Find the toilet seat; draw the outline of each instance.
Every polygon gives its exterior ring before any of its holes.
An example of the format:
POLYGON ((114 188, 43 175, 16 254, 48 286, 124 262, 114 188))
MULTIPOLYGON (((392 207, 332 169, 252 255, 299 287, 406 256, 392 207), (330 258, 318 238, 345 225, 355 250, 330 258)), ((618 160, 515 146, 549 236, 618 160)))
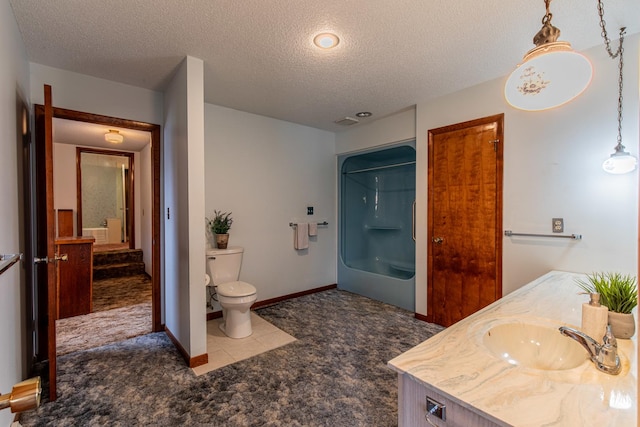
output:
POLYGON ((252 285, 245 282, 239 281, 234 281, 221 284, 216 286, 216 291, 220 296, 232 298, 237 298, 250 296, 256 294, 257 292, 256 288, 252 285))

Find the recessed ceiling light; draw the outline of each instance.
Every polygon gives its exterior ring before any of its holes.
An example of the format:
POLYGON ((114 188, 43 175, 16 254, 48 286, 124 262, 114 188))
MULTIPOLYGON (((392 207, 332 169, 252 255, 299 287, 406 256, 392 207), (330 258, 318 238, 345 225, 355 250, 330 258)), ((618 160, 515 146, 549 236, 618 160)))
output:
POLYGON ((335 34, 331 33, 322 33, 314 36, 314 44, 318 47, 324 49, 329 49, 333 48, 339 44, 339 38, 335 34))
POLYGON ((362 118, 371 117, 373 113, 364 111, 365 112, 360 112, 356 113, 356 116, 362 118))

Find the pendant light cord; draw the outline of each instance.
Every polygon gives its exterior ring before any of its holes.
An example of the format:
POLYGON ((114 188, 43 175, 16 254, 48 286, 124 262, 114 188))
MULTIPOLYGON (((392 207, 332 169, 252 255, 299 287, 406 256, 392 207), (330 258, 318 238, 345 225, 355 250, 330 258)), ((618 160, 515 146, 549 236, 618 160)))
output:
POLYGON ((598 0, 598 11, 600 22, 601 34, 605 42, 606 49, 609 55, 612 59, 619 58, 619 75, 618 84, 619 88, 618 107, 618 130, 616 152, 620 152, 624 151, 624 145, 622 145, 622 138, 621 134, 622 126, 622 118, 623 86, 623 45, 624 35, 626 31, 626 27, 620 28, 620 32, 619 45, 617 51, 614 53, 611 48, 611 41, 608 36, 606 28, 606 22, 604 19, 604 7, 602 1, 598 0))
POLYGON ((623 35, 627 27, 622 27, 620 30, 620 36, 619 47, 615 53, 612 52, 611 47, 611 42, 608 36, 608 33, 606 29, 606 22, 604 19, 604 7, 602 1, 598 0, 598 11, 600 23, 601 31, 601 35, 605 41, 606 49, 610 57, 614 60, 619 54, 621 57, 623 50, 622 44, 623 40, 623 35))
POLYGON ((546 13, 542 20, 542 23, 543 25, 551 22, 552 16, 551 12, 550 11, 550 6, 551 0, 544 0, 546 8, 546 13))

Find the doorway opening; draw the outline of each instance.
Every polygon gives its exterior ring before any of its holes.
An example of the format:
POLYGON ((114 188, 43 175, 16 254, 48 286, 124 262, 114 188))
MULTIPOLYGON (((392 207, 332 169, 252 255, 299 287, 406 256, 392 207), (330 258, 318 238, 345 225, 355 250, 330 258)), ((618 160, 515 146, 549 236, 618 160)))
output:
POLYGON ((53 107, 53 117, 83 123, 95 124, 137 131, 148 132, 150 137, 151 172, 148 177, 150 190, 152 208, 150 213, 143 213, 151 216, 151 269, 152 291, 152 331, 158 332, 163 330, 161 320, 161 304, 160 285, 161 281, 160 270, 160 255, 161 251, 160 240, 161 215, 160 194, 160 155, 161 151, 160 130, 160 125, 137 121, 94 114, 53 107))
MULTIPOLYGON (((160 166, 160 125, 93 114, 53 107, 53 120, 61 120, 69 122, 75 126, 98 125, 93 127, 98 128, 102 127, 128 129, 134 132, 140 132, 145 134, 147 139, 149 162, 148 170, 140 180, 144 180, 150 200, 149 207, 143 214, 149 219, 149 230, 145 231, 149 241, 151 294, 150 331, 154 332, 163 331, 161 320, 160 267, 160 166)), ((55 333, 55 327, 48 326, 48 322, 37 327, 37 360, 42 361, 51 358, 55 353, 56 338, 55 333)), ((51 299, 50 291, 39 290, 37 296, 38 318, 44 320, 48 318, 48 305, 42 302, 51 299)), ((73 194, 72 199, 65 202, 76 207, 76 185, 73 189, 66 187, 56 194, 73 194)), ((77 225, 70 236, 82 236, 82 222, 76 219, 70 223, 77 225)), ((76 169, 75 148, 71 147, 74 153, 72 164, 65 166, 75 178, 76 169)), ((35 105, 35 117, 44 116, 45 107, 41 105, 35 105)), ((86 139, 82 142, 76 142, 75 145, 89 145, 86 139)), ((131 236, 135 236, 135 232, 130 232, 128 240, 132 240, 131 236)), ((104 131, 100 136, 104 139, 104 131)), ((125 181, 127 174, 131 172, 125 172, 125 181)), ((134 193, 129 193, 130 198, 134 193)), ((49 364, 55 366, 55 362, 49 364)))

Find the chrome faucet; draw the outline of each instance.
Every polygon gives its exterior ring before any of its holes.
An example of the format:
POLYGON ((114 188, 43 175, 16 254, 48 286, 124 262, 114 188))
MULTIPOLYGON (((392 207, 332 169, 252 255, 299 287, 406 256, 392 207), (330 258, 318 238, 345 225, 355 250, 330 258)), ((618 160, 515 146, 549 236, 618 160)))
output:
POLYGON ((561 334, 573 339, 583 346, 589 354, 591 360, 599 370, 608 374, 615 375, 619 374, 621 370, 621 364, 617 352, 617 342, 608 325, 606 334, 603 338, 603 345, 598 344, 594 339, 575 329, 563 326, 559 328, 561 334))

